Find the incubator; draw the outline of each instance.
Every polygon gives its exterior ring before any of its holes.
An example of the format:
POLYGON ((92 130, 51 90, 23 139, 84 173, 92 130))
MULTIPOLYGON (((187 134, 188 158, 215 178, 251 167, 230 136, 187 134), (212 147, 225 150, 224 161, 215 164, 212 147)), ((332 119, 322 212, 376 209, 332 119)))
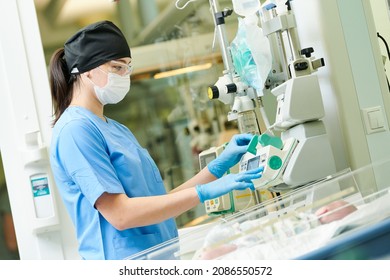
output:
POLYGON ((390 161, 365 166, 354 171, 348 169, 322 179, 306 187, 293 190, 240 212, 224 218, 219 218, 212 222, 189 229, 180 229, 179 237, 129 257, 129 259, 236 259, 381 259, 390 257, 390 249, 382 244, 388 244, 390 237, 390 189, 388 185, 377 184, 372 177, 383 176, 390 168, 390 161), (365 195, 360 191, 370 184, 375 190, 372 194, 365 195), (333 192, 328 190, 339 190, 333 192))

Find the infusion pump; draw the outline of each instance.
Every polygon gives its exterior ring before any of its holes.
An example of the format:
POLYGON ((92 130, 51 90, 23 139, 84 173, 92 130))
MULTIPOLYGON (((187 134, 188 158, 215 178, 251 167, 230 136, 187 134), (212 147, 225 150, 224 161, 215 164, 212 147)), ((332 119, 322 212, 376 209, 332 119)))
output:
MULTIPOLYGON (((206 213, 209 215, 221 215, 238 212, 238 211, 246 209, 258 203, 257 202, 256 193, 249 189, 244 190, 235 190, 215 199, 207 200, 204 202, 206 213)), ((221 154, 224 149, 225 145, 217 147, 211 147, 210 149, 203 151, 199 154, 200 168, 202 169, 207 166, 207 164, 221 154)), ((228 173, 239 173, 239 164, 230 169, 228 173)))
MULTIPOLYGON (((242 157, 239 163, 227 172, 230 173, 236 173, 243 172, 260 167, 264 167, 262 177, 253 181, 255 188, 255 192, 249 189, 238 191, 233 191, 220 197, 210 200, 205 201, 205 210, 208 215, 220 215, 237 212, 248 208, 263 201, 272 198, 272 192, 269 191, 269 188, 283 183, 283 175, 290 158, 298 143, 297 139, 290 138, 283 141, 278 137, 271 136, 266 134, 254 135, 248 146, 247 151, 242 157)), ((200 153, 199 158, 201 170, 210 162, 221 154, 225 145, 217 147, 213 147, 200 153)))
POLYGON ((247 151, 240 160, 239 165, 239 172, 244 172, 255 168, 262 167, 264 168, 261 178, 253 180, 254 185, 256 190, 268 189, 271 187, 279 185, 284 183, 283 176, 287 165, 298 143, 297 139, 289 138, 283 141, 278 137, 263 134, 259 136, 255 134, 248 146, 247 151))

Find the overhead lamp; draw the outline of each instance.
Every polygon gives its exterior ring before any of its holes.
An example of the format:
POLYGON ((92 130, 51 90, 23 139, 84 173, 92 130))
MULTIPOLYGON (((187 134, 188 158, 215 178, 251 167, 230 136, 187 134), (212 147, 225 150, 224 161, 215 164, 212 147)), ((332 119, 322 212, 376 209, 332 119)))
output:
POLYGON ((159 79, 174 76, 192 72, 194 72, 208 69, 212 67, 212 63, 206 63, 204 64, 191 66, 172 70, 158 73, 153 76, 154 79, 159 79))

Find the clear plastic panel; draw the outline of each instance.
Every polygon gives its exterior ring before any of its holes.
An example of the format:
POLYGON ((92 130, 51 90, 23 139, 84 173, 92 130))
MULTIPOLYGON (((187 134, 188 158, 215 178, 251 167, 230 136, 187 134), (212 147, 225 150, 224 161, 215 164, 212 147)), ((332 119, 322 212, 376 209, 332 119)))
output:
POLYGON ((390 171, 390 162, 386 161, 361 168, 355 171, 345 170, 303 187, 281 194, 274 198, 245 210, 226 217, 221 217, 211 223, 195 227, 181 234, 179 238, 174 239, 129 257, 128 259, 148 259, 152 260, 167 259, 293 259, 325 246, 330 242, 357 230, 364 228, 390 217, 390 190, 387 185, 388 180, 384 180, 390 171))

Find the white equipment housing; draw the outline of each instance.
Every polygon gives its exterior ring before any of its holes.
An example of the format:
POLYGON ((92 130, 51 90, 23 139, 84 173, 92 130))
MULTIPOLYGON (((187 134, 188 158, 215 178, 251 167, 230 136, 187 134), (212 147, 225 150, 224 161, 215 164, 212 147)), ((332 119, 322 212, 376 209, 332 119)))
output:
POLYGON ((275 123, 269 128, 281 132, 282 141, 295 138, 298 142, 284 171, 280 185, 272 188, 282 190, 298 187, 336 173, 335 160, 325 126, 321 120, 325 115, 325 111, 318 77, 314 72, 320 67, 324 65, 323 59, 315 60, 311 57, 312 47, 301 50, 295 22, 295 15, 289 10, 282 14, 276 15, 272 12, 263 10, 263 27, 267 36, 278 36, 279 53, 284 53, 278 62, 282 69, 288 69, 286 75, 289 79, 271 90, 272 94, 277 97, 277 105, 275 123), (283 40, 286 36, 288 39, 283 40), (321 156, 317 156, 319 152, 321 156))
POLYGON ((290 79, 284 83, 272 90, 272 94, 277 97, 277 111, 275 123, 273 125, 275 129, 288 129, 296 125, 310 121, 314 121, 323 118, 325 115, 321 92, 317 76, 315 75, 309 75, 290 79))
POLYGON ((13 218, 16 232, 20 259, 79 259, 74 228, 64 207, 55 186, 49 163, 48 152, 51 136, 51 122, 52 108, 46 68, 35 9, 33 1, 16 0, 14 1, 0 1, 0 98, 0 128, 2 132, 0 138, 1 151, 13 218))
MULTIPOLYGON (((284 182, 283 174, 292 154, 298 142, 295 138, 290 138, 283 141, 283 147, 281 148, 270 145, 262 146, 259 142, 256 146, 256 152, 247 152, 242 158, 240 162, 240 172, 243 172, 260 167, 264 168, 261 178, 253 180, 254 185, 256 189, 266 189, 273 186, 276 186, 284 182)), ((253 140, 257 143, 257 136, 254 136, 253 140)))

